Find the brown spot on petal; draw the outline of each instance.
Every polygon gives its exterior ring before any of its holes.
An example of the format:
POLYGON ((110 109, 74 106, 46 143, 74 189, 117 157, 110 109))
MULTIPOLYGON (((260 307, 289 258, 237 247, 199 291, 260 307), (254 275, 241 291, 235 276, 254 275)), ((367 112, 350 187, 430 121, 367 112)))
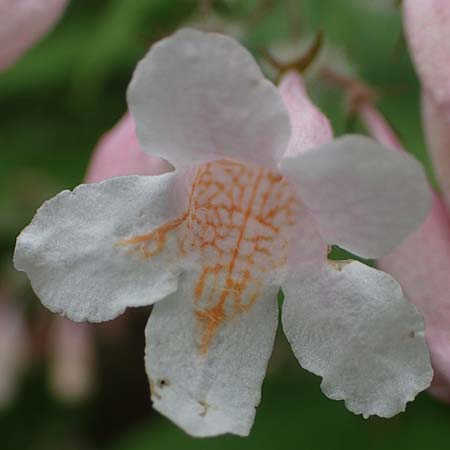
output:
POLYGON ((157 398, 159 400, 161 400, 161 395, 157 392, 154 381, 150 376, 149 379, 149 383, 151 396, 153 396, 157 398))
POLYGON ((201 412, 198 414, 203 417, 207 414, 207 413, 210 406, 206 401, 199 401, 198 403, 202 408, 201 412))
POLYGON ((327 261, 330 266, 334 269, 338 271, 340 271, 347 265, 353 262, 353 260, 332 260, 328 259, 327 261))
POLYGON ((164 379, 158 379, 157 382, 158 387, 161 389, 170 385, 170 383, 167 379, 163 378, 164 379))

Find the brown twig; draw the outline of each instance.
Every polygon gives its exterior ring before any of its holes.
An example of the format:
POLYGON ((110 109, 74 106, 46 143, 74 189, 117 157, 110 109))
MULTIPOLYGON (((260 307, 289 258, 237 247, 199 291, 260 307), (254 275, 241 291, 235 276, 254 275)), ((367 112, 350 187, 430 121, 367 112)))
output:
POLYGON ((301 57, 287 63, 283 63, 276 58, 266 49, 262 50, 263 56, 267 62, 275 68, 278 72, 278 77, 280 77, 285 73, 292 70, 302 73, 307 69, 316 58, 320 51, 323 46, 324 39, 323 32, 319 31, 316 35, 311 45, 301 57))

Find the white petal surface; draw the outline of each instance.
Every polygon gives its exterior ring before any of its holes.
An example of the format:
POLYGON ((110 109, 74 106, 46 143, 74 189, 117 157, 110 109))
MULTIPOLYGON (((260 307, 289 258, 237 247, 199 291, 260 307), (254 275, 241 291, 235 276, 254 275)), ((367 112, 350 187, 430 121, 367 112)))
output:
POLYGON ((195 316, 196 305, 194 301, 195 275, 190 273, 181 278, 179 291, 164 301, 155 305, 146 329, 146 366, 151 385, 154 408, 166 416, 191 435, 202 437, 228 433, 246 436, 254 422, 255 408, 260 402, 260 390, 273 345, 278 319, 278 309, 276 300, 277 288, 271 287, 259 297, 248 312, 242 312, 230 320, 223 323, 213 338, 206 354, 199 349, 202 334, 195 316))
POLYGON ((318 148, 307 151, 298 156, 284 159, 281 163, 281 171, 297 185, 299 195, 318 223, 321 234, 329 244, 336 244, 362 257, 373 258, 387 254, 407 236, 418 227, 425 218, 431 201, 429 190, 424 172, 420 164, 409 155, 390 150, 365 137, 356 135, 339 138, 318 148))
POLYGON ((231 38, 217 34, 184 29, 154 45, 137 67, 128 92, 129 107, 137 125, 137 133, 143 150, 165 158, 176 167, 185 166, 210 160, 227 158, 272 167, 285 150, 289 139, 290 131, 289 117, 278 91, 263 75, 249 52, 231 38))
POLYGON ((125 239, 151 231, 176 216, 184 205, 185 200, 178 175, 171 173, 153 177, 128 176, 110 179, 100 183, 79 186, 73 191, 63 191, 40 208, 31 223, 18 237, 14 262, 16 268, 26 272, 36 293, 45 306, 76 321, 90 320, 95 322, 112 319, 123 312, 129 306, 148 305, 176 291, 179 255, 177 247, 167 244, 157 256, 147 260, 140 254, 130 254, 131 247, 118 244, 125 239))
POLYGON ((290 282, 283 286, 285 296, 282 319, 285 333, 293 348, 295 354, 302 366, 323 378, 321 386, 324 393, 332 399, 344 400, 348 409, 365 417, 372 415, 390 417, 405 409, 405 404, 430 385, 432 373, 424 336, 424 326, 422 318, 413 306, 406 301, 398 284, 388 275, 357 262, 352 262, 337 268, 327 265, 316 276, 290 282))

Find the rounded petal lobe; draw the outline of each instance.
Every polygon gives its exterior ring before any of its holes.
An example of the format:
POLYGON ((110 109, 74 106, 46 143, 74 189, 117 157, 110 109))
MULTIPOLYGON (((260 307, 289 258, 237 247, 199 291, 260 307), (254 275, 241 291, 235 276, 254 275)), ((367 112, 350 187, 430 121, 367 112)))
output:
POLYGON ((67 3, 67 0, 0 0, 0 41, 2 44, 0 47, 0 71, 5 69, 11 65, 36 41, 43 36, 60 17, 67 3))
MULTIPOLYGON (((417 306, 424 315, 426 326, 426 338, 430 353, 434 376, 430 391, 437 397, 450 403, 450 276, 450 221, 445 206, 438 196, 433 193, 433 200, 432 207, 424 223, 390 254, 380 259, 377 264, 380 268, 393 276, 400 284, 407 298, 417 306)), ((404 151, 397 137, 381 114, 370 103, 361 107, 360 111, 361 116, 372 135, 385 145, 404 151)), ((425 111, 425 124, 433 128, 433 109, 429 110, 427 106, 428 102, 433 102, 429 107, 433 108, 434 100, 427 96, 424 100, 425 111)), ((445 134, 444 126, 440 131, 445 134)))
POLYGON ((136 123, 138 136, 144 151, 158 155, 166 159, 176 167, 188 166, 210 160, 226 158, 273 167, 286 149, 290 133, 289 117, 277 89, 265 79, 250 53, 232 39, 222 35, 184 29, 154 45, 137 67, 128 91, 129 106, 136 123))
POLYGON ((332 140, 333 134, 330 123, 323 113, 312 103, 307 94, 301 77, 296 72, 288 72, 282 79, 279 87, 280 93, 288 110, 292 129, 291 136, 287 149, 283 157, 288 157, 297 155, 306 150, 317 147, 332 140))
POLYGON ((403 0, 404 23, 406 35, 419 76, 423 84, 432 94, 435 100, 440 104, 450 102, 450 4, 447 0, 430 0, 426 1, 410 0, 403 0))
POLYGON ((390 150, 363 136, 349 135, 335 140, 318 148, 307 151, 298 156, 284 159, 281 164, 281 171, 297 185, 299 195, 316 220, 322 235, 329 244, 336 244, 362 257, 369 258, 380 257, 393 249, 425 219, 430 203, 430 194, 424 171, 418 162, 408 155, 390 150))
MULTIPOLYGON (((241 310, 224 322, 212 339, 206 352, 202 347, 204 334, 220 317, 214 309, 209 310, 210 315, 206 317, 207 310, 201 311, 194 295, 197 275, 189 272, 180 281, 179 290, 164 301, 155 305, 146 329, 146 367, 150 382, 154 408, 166 416, 191 435, 202 437, 230 433, 243 436, 248 435, 255 416, 255 408, 260 402, 260 390, 273 345, 278 321, 277 288, 271 287, 261 294, 247 311, 241 310)), ((207 289, 213 299, 222 293, 211 284, 207 289)), ((231 307, 226 314, 234 314, 231 307)))
POLYGON ((160 158, 146 154, 142 151, 138 142, 135 130, 135 125, 131 116, 128 112, 111 131, 104 135, 95 149, 86 176, 86 182, 89 183, 97 182, 117 176, 134 175, 157 175, 174 170, 168 162, 160 158))
POLYGON ((130 176, 113 178, 99 183, 78 186, 74 191, 63 191, 40 208, 29 226, 18 236, 14 259, 16 269, 26 272, 34 290, 45 306, 75 321, 89 320, 95 322, 112 319, 122 313, 126 307, 148 305, 176 291, 180 260, 179 250, 169 237, 162 234, 156 244, 161 244, 156 255, 149 260, 142 249, 140 254, 132 251, 133 247, 127 244, 136 236, 140 236, 173 219, 184 208, 186 200, 182 184, 177 173, 172 173, 151 177, 130 176))
POLYGON ((424 315, 426 326, 426 336, 436 377, 436 384, 450 386, 450 240, 450 221, 442 201, 435 194, 432 208, 429 215, 423 225, 391 253, 378 261, 378 266, 396 278, 404 290, 406 297, 418 307, 424 315))
POLYGON ((282 317, 284 331, 302 367, 322 377, 322 390, 330 399, 344 400, 348 409, 365 417, 376 415, 383 417, 390 417, 405 409, 405 404, 430 385, 432 374, 428 352, 425 342, 422 316, 404 299, 400 286, 388 275, 357 262, 343 262, 326 265, 316 276, 289 282, 282 287, 285 294, 282 317))

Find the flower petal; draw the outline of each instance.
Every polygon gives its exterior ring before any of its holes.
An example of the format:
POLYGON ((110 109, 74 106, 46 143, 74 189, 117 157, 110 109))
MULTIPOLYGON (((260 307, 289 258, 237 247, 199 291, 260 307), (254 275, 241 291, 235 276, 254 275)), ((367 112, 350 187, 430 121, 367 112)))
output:
POLYGON ((0 0, 0 41, 2 44, 0 47, 0 71, 5 69, 12 64, 36 41, 45 34, 60 17, 67 3, 67 0, 0 0))
POLYGON ((425 219, 430 203, 430 195, 423 169, 418 162, 408 155, 394 152, 365 137, 355 135, 342 137, 320 147, 303 153, 297 157, 285 158, 281 163, 281 170, 296 184, 301 198, 317 221, 322 235, 329 244, 336 244, 362 257, 373 258, 386 254, 396 246, 425 219))
POLYGON ((442 103, 450 102, 450 3, 446 0, 431 0, 425 1, 403 0, 404 23, 406 35, 417 70, 423 84, 430 91, 437 102, 442 103))
POLYGON ((184 29, 154 45, 147 55, 138 65, 128 91, 129 107, 137 125, 137 133, 144 152, 156 154, 166 159, 176 167, 186 166, 210 160, 226 158, 273 167, 286 149, 290 133, 289 117, 277 89, 264 77, 250 54, 233 39, 217 34, 184 29))
POLYGON ((179 290, 164 301, 155 305, 146 329, 146 366, 151 388, 154 407, 190 434, 196 436, 211 436, 226 433, 247 436, 254 421, 255 408, 260 402, 260 390, 273 345, 278 319, 278 309, 276 300, 277 288, 272 287, 263 292, 248 311, 238 314, 224 322, 211 342, 207 352, 202 351, 202 337, 204 329, 199 324, 198 305, 194 300, 196 274, 190 273, 180 278, 179 290))
POLYGON ((432 372, 423 332, 423 321, 417 310, 404 299, 400 286, 388 275, 355 261, 335 267, 328 265, 314 277, 308 277, 287 283, 283 288, 285 295, 282 318, 284 330, 302 367, 315 373, 323 378, 321 386, 324 393, 330 398, 344 400, 348 409, 365 417, 372 415, 390 417, 403 410, 406 403, 431 384, 432 372))
MULTIPOLYGON (((426 338, 430 352, 434 376, 430 391, 437 397, 444 401, 450 402, 450 279, 450 220, 444 204, 434 192, 432 207, 424 223, 391 253, 378 261, 378 266, 391 275, 399 282, 407 298, 417 306, 424 315, 426 326, 426 338)), ((381 114, 370 104, 361 104, 359 111, 364 122, 373 136, 381 142, 398 150, 404 151, 397 137, 381 114)), ((432 98, 425 94, 424 103, 424 116, 426 128, 430 131, 429 140, 434 141, 440 147, 445 141, 445 135, 450 136, 439 115, 434 116, 439 109, 432 98), (443 140, 439 143, 441 135, 443 140)))
POLYGON ((89 183, 97 182, 117 176, 134 175, 157 175, 174 170, 166 160, 150 155, 145 154, 141 149, 137 139, 134 121, 128 112, 111 131, 104 135, 95 149, 86 176, 86 182, 89 183))
POLYGON ((291 127, 292 131, 290 140, 286 151, 283 157, 288 157, 297 155, 306 150, 317 147, 332 140, 333 134, 329 121, 325 116, 310 100, 305 90, 303 81, 299 75, 295 72, 288 72, 283 78, 280 84, 279 89, 290 116, 291 127))
POLYGON ((389 255, 384 257, 378 261, 378 265, 397 279, 409 300, 419 307, 425 317, 427 342, 430 349, 433 367, 440 384, 450 385, 450 241, 450 221, 444 205, 435 194, 432 209, 427 219, 422 226, 389 255))
POLYGON ((428 147, 433 160, 434 166, 442 188, 445 199, 450 211, 450 106, 444 107, 438 105, 435 101, 428 93, 424 92, 422 98, 422 111, 424 127, 425 128, 428 147))
MULTIPOLYGON (((161 250, 154 258, 146 259, 143 254, 130 254, 130 246, 121 244, 132 236, 141 235, 174 218, 185 207, 180 177, 174 172, 160 176, 148 177, 133 176, 113 178, 100 183, 79 186, 73 191, 63 191, 40 208, 30 225, 22 232, 17 241, 14 262, 16 268, 26 272, 36 293, 45 306, 76 321, 90 320, 94 322, 112 319, 123 312, 129 306, 148 305, 163 298, 176 290, 180 262, 179 249, 170 242, 155 250, 161 250)), ((158 235, 163 239, 166 235, 158 235)))

